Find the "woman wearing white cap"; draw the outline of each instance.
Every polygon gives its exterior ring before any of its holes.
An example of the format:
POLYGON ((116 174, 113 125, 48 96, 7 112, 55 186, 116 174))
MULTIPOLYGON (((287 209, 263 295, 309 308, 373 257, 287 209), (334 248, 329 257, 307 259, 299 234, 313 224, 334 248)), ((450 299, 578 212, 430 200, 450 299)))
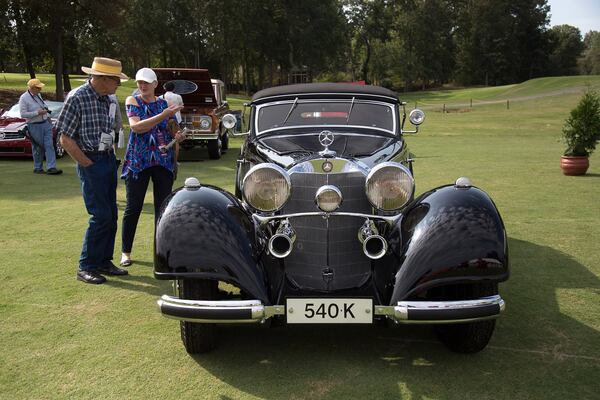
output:
MULTIPOLYGON (((167 122, 184 107, 175 105, 169 106, 164 99, 156 97, 154 93, 158 84, 155 72, 149 68, 143 68, 138 70, 135 77, 139 94, 127 98, 125 104, 130 126, 130 133, 121 176, 126 181, 126 194, 127 202, 123 216, 122 231, 122 251, 121 266, 128 266, 132 264, 131 254, 136 228, 142 209, 145 196, 150 179, 152 178, 155 215, 155 223, 163 201, 172 191, 176 161, 173 146, 166 151, 160 148, 167 145, 173 138, 167 127, 167 122)), ((174 137, 180 142, 186 138, 178 131, 174 137)))

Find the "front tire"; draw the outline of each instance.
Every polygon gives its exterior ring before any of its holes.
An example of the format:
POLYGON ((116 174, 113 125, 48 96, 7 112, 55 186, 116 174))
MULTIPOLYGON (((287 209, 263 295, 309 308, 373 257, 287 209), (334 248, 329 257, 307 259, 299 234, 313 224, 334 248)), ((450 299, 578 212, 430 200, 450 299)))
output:
MULTIPOLYGON (((187 353, 192 354, 206 353, 212 350, 216 347, 216 325, 213 323, 197 323, 186 321, 180 321, 181 338, 187 353)), ((218 282, 213 280, 193 279, 184 279, 178 281, 180 298, 194 300, 213 300, 217 299, 218 289, 218 282)))
MULTIPOLYGON (((494 332, 496 319, 468 323, 436 325, 435 330, 439 340, 451 350, 455 352, 469 354, 478 352, 484 349, 488 344, 494 332)), ((474 299, 487 296, 496 295, 498 291, 496 282, 487 284, 467 285, 457 285, 447 292, 449 296, 445 296, 447 300, 459 300, 474 299)))
POLYGON ((211 159, 220 159, 222 154, 222 142, 220 138, 220 136, 218 139, 210 140, 209 139, 207 145, 208 149, 209 157, 211 159))
POLYGON ((224 150, 228 150, 229 148, 229 135, 227 131, 226 130, 222 136, 222 149, 224 150))

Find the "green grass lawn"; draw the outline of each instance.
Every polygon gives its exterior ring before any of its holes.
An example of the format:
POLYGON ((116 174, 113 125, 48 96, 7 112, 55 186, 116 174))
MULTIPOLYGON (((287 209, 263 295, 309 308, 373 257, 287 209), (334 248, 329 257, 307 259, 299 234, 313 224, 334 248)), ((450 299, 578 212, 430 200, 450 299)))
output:
MULTIPOLYGON (((170 283, 152 277, 153 210, 149 191, 136 236, 130 277, 111 278, 106 285, 94 286, 75 281, 75 271, 87 220, 73 163, 68 156, 58 162, 65 172, 62 176, 34 176, 31 160, 0 160, 0 399, 125 398, 154 399, 392 399, 596 399, 600 390, 600 151, 592 156, 586 177, 565 177, 560 171, 559 160, 563 147, 559 140, 562 123, 580 96, 573 93, 524 101, 508 110, 502 105, 481 106, 459 113, 430 112, 420 133, 407 139, 416 157, 415 170, 418 193, 465 176, 491 195, 502 214, 510 240, 511 278, 499 288, 508 305, 488 348, 476 355, 455 355, 438 342, 429 327, 411 326, 323 327, 301 326, 292 327, 228 326, 220 330, 220 348, 209 354, 190 357, 180 343, 178 322, 161 317, 154 302, 160 294, 170 292, 170 283)), ((235 161, 242 139, 233 139, 232 147, 220 161, 183 162, 176 186, 190 175, 232 191, 235 161)), ((544 85, 543 91, 551 92, 570 87, 571 78, 555 79, 553 85, 544 85)), ((523 90, 515 85, 493 90, 517 92, 526 97, 540 89, 523 90)), ((118 204, 121 218, 125 203, 124 184, 118 184, 118 204)), ((467 95, 453 90, 455 101, 478 93, 470 88, 467 95)), ((119 256, 120 240, 118 236, 115 257, 119 256)))

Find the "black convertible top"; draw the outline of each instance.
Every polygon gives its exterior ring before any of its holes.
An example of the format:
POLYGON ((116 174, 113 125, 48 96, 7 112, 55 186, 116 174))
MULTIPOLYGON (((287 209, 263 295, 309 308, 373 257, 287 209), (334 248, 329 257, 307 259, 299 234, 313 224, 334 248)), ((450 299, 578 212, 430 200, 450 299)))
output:
POLYGON ((350 98, 354 96, 365 98, 380 99, 384 98, 388 101, 399 102, 398 98, 395 92, 385 88, 376 86, 342 83, 309 83, 307 84, 299 84, 280 86, 268 88, 257 92, 252 98, 252 103, 260 103, 276 99, 298 98, 307 97, 313 98, 326 97, 350 98))

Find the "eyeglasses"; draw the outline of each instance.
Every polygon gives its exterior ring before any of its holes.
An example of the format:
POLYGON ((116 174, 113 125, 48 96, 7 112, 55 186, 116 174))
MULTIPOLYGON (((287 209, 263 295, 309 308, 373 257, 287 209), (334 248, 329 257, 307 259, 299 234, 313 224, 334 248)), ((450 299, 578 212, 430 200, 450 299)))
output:
POLYGON ((119 86, 121 85, 121 81, 120 78, 112 76, 103 76, 106 78, 114 82, 119 86))

